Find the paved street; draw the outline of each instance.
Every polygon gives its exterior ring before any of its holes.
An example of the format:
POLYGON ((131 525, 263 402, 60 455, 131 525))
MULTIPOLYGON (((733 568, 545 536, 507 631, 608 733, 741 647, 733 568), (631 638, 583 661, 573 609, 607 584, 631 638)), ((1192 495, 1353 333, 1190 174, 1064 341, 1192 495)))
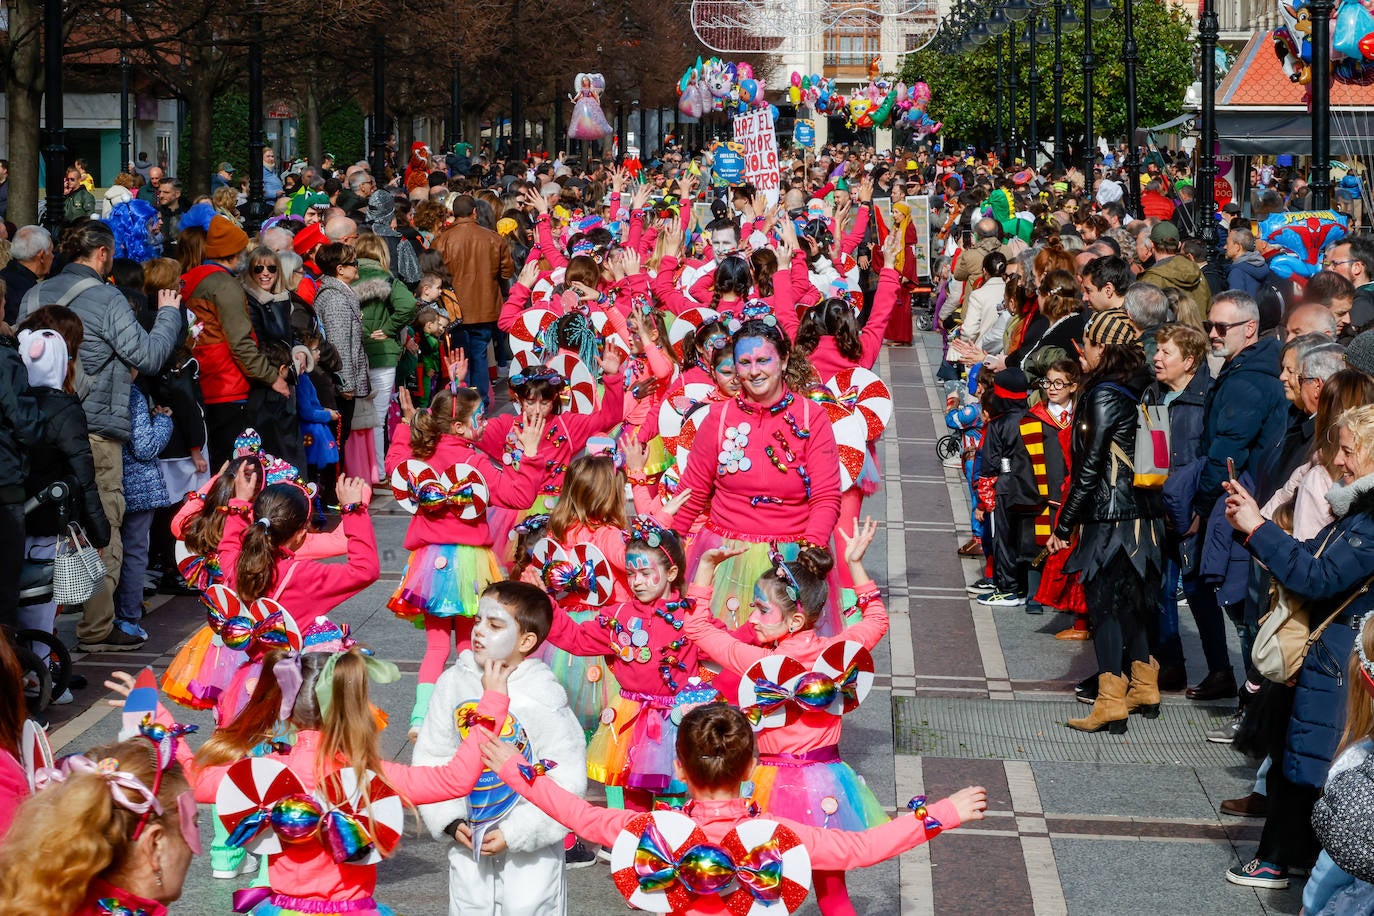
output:
MULTIPOLYGON (((1228 710, 1168 696, 1162 717, 1152 722, 1133 718, 1127 736, 1084 735, 1065 729, 1062 722, 1085 711, 1069 697, 1070 686, 1093 670, 1091 645, 1053 640, 1067 618, 1027 616, 1020 608, 985 609, 968 599, 964 585, 981 575, 974 562, 958 560, 954 549, 968 537, 968 505, 959 470, 940 466, 934 442, 943 433, 943 394, 933 380, 939 338, 930 333, 912 349, 886 349, 877 369, 892 387, 897 410, 882 447, 886 485, 866 507, 885 527, 870 554, 870 568, 886 594, 894 631, 875 654, 880 677, 866 704, 846 721, 843 753, 893 811, 920 791, 937 799, 969 782, 989 788, 989 818, 879 867, 851 873, 850 887, 858 912, 868 914, 1099 914, 1124 912, 1193 914, 1298 913, 1300 893, 1256 891, 1228 885, 1221 876, 1227 866, 1252 855, 1261 823, 1219 816, 1219 803, 1250 791, 1252 769, 1241 756, 1202 737, 1228 710)), ((420 634, 383 608, 406 559, 398 545, 409 517, 381 499, 374 514, 382 548, 382 580, 334 613, 383 657, 398 661, 406 678, 373 694, 393 719, 383 741, 387 756, 408 761, 405 726, 422 646, 420 634)), ((118 723, 98 685, 109 670, 151 664, 160 671, 201 618, 193 599, 159 599, 146 625, 154 637, 140 654, 88 656, 78 666, 93 682, 74 705, 55 710, 52 745, 62 754, 113 739, 118 723)), ((379 869, 378 899, 408 916, 443 914, 447 905, 446 847, 413 829, 397 855, 379 869)), ((569 873, 573 914, 625 913, 603 864, 569 873)), ((175 914, 227 914, 233 883, 210 879, 208 861, 195 862, 175 914)), ((1191 659, 1201 660, 1200 649, 1185 610, 1185 647, 1191 659)), ((63 633, 71 642, 75 618, 62 618, 63 633)))

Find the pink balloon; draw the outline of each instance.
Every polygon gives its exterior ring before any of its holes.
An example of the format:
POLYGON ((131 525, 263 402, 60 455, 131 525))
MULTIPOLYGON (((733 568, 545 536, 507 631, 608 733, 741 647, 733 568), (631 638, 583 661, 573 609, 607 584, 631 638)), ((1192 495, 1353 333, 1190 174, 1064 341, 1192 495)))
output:
POLYGON ((801 87, 801 76, 798 72, 794 71, 791 75, 791 85, 797 87, 801 87))
POLYGON ((738 80, 751 79, 755 77, 752 69, 752 65, 746 62, 740 62, 736 68, 736 76, 738 80))

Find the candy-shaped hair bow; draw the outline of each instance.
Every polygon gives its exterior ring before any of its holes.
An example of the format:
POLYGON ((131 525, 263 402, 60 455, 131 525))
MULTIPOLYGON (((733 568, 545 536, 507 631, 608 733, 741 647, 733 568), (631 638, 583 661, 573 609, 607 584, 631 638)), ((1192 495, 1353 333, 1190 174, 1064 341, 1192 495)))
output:
POLYGON ((560 601, 572 598, 588 605, 599 606, 609 599, 613 585, 612 572, 604 554, 592 544, 578 544, 566 549, 550 538, 544 538, 532 549, 532 556, 540 565, 539 573, 545 589, 549 594, 560 601))
POLYGON ((852 641, 837 641, 828 646, 812 666, 807 666, 785 655, 768 656, 751 666, 741 681, 739 692, 739 705, 757 731, 789 724, 805 713, 816 712, 843 715, 858 707, 871 688, 873 676, 872 656, 862 644, 852 641))
POLYGON ((667 890, 676 882, 690 893, 699 896, 719 895, 731 891, 737 882, 756 900, 769 903, 779 900, 782 894, 783 860, 781 848, 776 838, 749 849, 738 860, 722 847, 707 843, 696 843, 678 854, 663 835, 656 822, 650 820, 634 853, 634 866, 640 889, 646 891, 667 890))
POLYGON ((908 802, 907 806, 917 817, 921 818, 927 831, 935 831, 943 829, 941 822, 929 813, 926 796, 919 795, 914 797, 908 802))
POLYGON ((423 461, 411 459, 398 466, 393 472, 390 484, 398 504, 409 512, 431 516, 450 511, 456 512, 461 518, 471 520, 485 513, 487 505, 488 489, 482 474, 470 465, 456 464, 440 474, 423 461))
POLYGON ((556 767, 557 763, 554 761, 546 759, 541 759, 534 763, 521 762, 517 766, 518 771, 526 781, 532 783, 537 777, 546 775, 548 771, 556 767))
POLYGON ((274 649, 301 649, 302 638, 297 624, 280 603, 271 598, 260 598, 250 604, 244 601, 227 585, 217 584, 206 589, 203 597, 209 626, 228 648, 245 651, 255 655, 274 649))

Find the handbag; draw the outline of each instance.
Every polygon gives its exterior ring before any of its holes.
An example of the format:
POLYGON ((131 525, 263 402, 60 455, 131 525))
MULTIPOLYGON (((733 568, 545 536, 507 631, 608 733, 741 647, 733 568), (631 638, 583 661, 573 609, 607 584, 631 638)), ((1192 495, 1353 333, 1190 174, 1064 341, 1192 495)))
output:
POLYGON ((84 531, 78 523, 70 522, 66 533, 60 536, 54 561, 53 580, 53 595, 56 603, 64 605, 80 604, 92 598, 100 586, 106 574, 106 568, 98 550, 91 545, 84 531))
POLYGON ((1144 489, 1156 490, 1162 488, 1169 475, 1171 450, 1171 437, 1167 404, 1149 405, 1141 403, 1138 417, 1134 453, 1134 486, 1144 489))
MULTIPOLYGON (((1374 582, 1373 576, 1354 591, 1316 628, 1312 628, 1308 610, 1297 596, 1276 582, 1273 587, 1273 607, 1259 620, 1259 629, 1252 647, 1252 662, 1259 673, 1270 681, 1282 684, 1287 683, 1297 676, 1308 652, 1329 625, 1358 597, 1368 590, 1374 582)), ((1314 555, 1314 559, 1320 556, 1330 539, 1330 535, 1314 555)))

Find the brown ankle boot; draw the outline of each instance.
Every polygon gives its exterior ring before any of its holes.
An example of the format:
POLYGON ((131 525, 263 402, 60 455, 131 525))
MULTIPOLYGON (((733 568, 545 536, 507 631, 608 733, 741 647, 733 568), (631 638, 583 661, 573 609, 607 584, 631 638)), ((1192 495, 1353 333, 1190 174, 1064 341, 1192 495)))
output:
POLYGON ((1128 709, 1125 700, 1128 684, 1126 677, 1103 672, 1099 676, 1097 698, 1089 715, 1083 718, 1068 720, 1066 725, 1077 730, 1089 732, 1097 732, 1105 729, 1114 734, 1124 734, 1127 730, 1128 709))
POLYGON ((1160 693, 1158 684, 1159 664, 1152 656, 1147 662, 1133 662, 1131 666, 1130 684, 1125 701, 1130 713, 1138 713, 1149 719, 1156 719, 1160 713, 1160 693))

